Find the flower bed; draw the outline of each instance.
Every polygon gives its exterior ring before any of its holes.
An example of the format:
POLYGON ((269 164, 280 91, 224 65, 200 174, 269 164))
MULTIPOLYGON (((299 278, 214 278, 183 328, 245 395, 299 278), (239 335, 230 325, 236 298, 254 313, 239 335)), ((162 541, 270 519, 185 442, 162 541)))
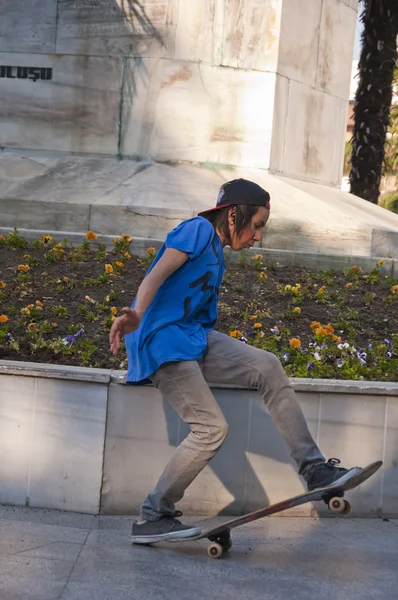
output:
MULTIPOLYGON (((397 314, 398 280, 382 274, 383 261, 379 261, 368 275, 355 265, 343 272, 318 272, 296 267, 281 268, 276 264, 266 264, 261 254, 248 258, 242 251, 239 264, 228 264, 220 294, 218 329, 242 341, 278 354, 289 376, 302 377, 398 381, 398 318, 397 314)), ((112 252, 96 242, 96 234, 87 231, 85 243, 71 248, 67 239, 57 240, 45 235, 31 245, 15 231, 5 237, 0 235, 0 358, 5 359, 120 369, 127 368, 124 347, 117 358, 109 353, 108 332, 120 308, 130 304, 149 265, 155 257, 155 248, 148 248, 146 258, 132 256, 129 250, 131 237, 123 235, 115 239, 112 252)))

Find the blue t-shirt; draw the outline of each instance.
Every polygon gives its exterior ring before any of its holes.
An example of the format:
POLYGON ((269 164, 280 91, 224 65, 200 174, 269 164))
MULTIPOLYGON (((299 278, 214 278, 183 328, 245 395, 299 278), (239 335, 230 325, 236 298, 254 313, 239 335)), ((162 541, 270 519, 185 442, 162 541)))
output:
POLYGON ((207 348, 206 334, 214 328, 217 318, 219 290, 225 268, 223 249, 220 239, 212 224, 202 217, 196 217, 183 222, 170 232, 146 275, 147 276, 163 255, 167 248, 173 248, 186 253, 190 259, 163 282, 150 306, 145 313, 138 329, 124 337, 128 359, 127 383, 136 384, 150 383, 149 377, 165 362, 197 359, 203 356, 207 348))

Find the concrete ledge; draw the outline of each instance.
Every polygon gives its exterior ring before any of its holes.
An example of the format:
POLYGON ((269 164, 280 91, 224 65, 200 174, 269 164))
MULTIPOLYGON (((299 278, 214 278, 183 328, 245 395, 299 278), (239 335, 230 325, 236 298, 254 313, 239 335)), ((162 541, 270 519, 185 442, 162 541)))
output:
POLYGON ((77 381, 86 381, 96 383, 109 383, 112 371, 104 369, 99 369, 61 365, 47 364, 4 360, 0 360, 0 375, 2 374, 44 378, 59 379, 77 381))
MULTIPOLYGON (((8 361, 0 361, 0 454, 7 459, 0 462, 0 503, 59 509, 96 514, 136 514, 143 499, 154 485, 175 449, 188 433, 188 428, 152 386, 137 387, 124 384, 125 372, 8 361)), ((292 379, 311 432, 326 457, 338 456, 346 466, 364 465, 380 458, 384 461, 383 470, 350 494, 354 516, 398 517, 398 383, 292 379)), ((186 514, 241 514, 300 493, 305 489, 285 445, 256 391, 224 385, 210 384, 231 429, 226 441, 216 456, 191 485, 179 506, 186 514)), ((282 514, 288 516, 328 515, 327 507, 306 505, 282 514)))
MULTIPOLYGON (((316 271, 329 270, 344 270, 355 264, 360 267, 366 272, 370 272, 379 260, 384 260, 385 265, 379 269, 382 274, 398 278, 398 259, 387 258, 382 256, 376 257, 345 255, 308 253, 289 250, 265 248, 258 246, 245 250, 245 255, 249 258, 260 252, 268 263, 277 263, 281 266, 297 266, 312 269, 316 271)), ((84 233, 38 229, 18 229, 20 235, 30 242, 39 239, 41 235, 47 234, 60 241, 66 238, 73 245, 80 245, 86 238, 84 233)), ((158 251, 163 244, 163 240, 140 237, 133 237, 130 247, 132 253, 141 256, 145 256, 148 247, 153 247, 158 251)), ((91 242, 92 247, 96 248, 100 244, 104 244, 109 250, 114 246, 112 239, 125 232, 122 224, 119 232, 111 235, 98 235, 97 240, 91 242)), ((228 261, 236 264, 240 259, 240 252, 231 251, 229 256, 229 248, 226 248, 225 253, 228 257, 228 261)), ((0 235, 7 235, 14 229, 9 227, 0 227, 0 235)))

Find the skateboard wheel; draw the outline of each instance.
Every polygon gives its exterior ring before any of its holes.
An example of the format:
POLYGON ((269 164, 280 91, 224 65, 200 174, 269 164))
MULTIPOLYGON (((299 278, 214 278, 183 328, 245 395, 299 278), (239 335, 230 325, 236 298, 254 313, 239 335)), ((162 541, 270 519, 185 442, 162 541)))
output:
POLYGON ((207 550, 209 557, 216 559, 221 557, 223 553, 223 548, 220 544, 216 543, 213 543, 209 545, 207 550))
POLYGON ((343 513, 345 509, 346 503, 346 502, 343 498, 339 497, 334 497, 332 498, 331 498, 328 505, 330 510, 335 513, 343 513))
POLYGON ((346 501, 344 502, 345 506, 344 509, 342 513, 342 514, 346 515, 350 513, 351 511, 351 506, 350 502, 346 501))

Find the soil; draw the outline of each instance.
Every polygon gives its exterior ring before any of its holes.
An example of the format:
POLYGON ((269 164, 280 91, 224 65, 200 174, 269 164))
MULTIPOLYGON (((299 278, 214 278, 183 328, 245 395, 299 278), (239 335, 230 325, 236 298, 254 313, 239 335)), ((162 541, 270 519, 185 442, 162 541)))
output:
MULTIPOLYGON (((150 259, 146 261, 134 256, 127 258, 123 256, 128 246, 109 252, 86 249, 72 250, 67 247, 56 255, 56 262, 51 262, 52 253, 46 243, 39 248, 11 248, 3 243, 0 247, 0 280, 7 285, 0 290, 0 315, 5 315, 8 320, 0 324, 0 359, 118 369, 127 367, 123 350, 117 358, 109 352, 108 333, 111 325, 112 309, 130 305, 149 265, 150 259), (110 274, 102 283, 93 281, 104 274, 104 263, 115 265, 116 260, 125 262, 119 274, 110 274), (78 339, 81 352, 60 342, 68 334, 74 334, 83 327, 84 332, 78 339), (43 304, 41 311, 33 310, 30 315, 22 315, 20 310, 39 301, 43 304), (16 270, 18 265, 31 264, 28 274, 16 270), (3 335, 6 331, 18 345, 18 349, 3 335), (55 340, 59 344, 52 347, 48 345, 55 340)), ((371 283, 372 277, 352 270, 348 273, 323 272, 319 273, 302 268, 268 265, 248 259, 242 264, 228 263, 220 293, 217 329, 227 334, 236 329, 251 343, 261 330, 265 338, 272 337, 271 327, 288 328, 290 336, 300 339, 302 345, 308 345, 314 335, 309 325, 314 321, 333 326, 336 334, 363 347, 398 333, 398 312, 394 303, 398 294, 391 294, 391 286, 398 283, 380 274, 378 283, 371 283), (300 284, 300 294, 296 296, 286 293, 285 286, 300 284), (319 289, 326 285, 324 302, 319 296, 319 289), (296 306, 301 312, 293 312, 296 306), (267 276, 260 278, 261 271, 267 276), (258 322, 262 327, 253 327, 258 322)), ((373 276, 374 281, 379 271, 375 269, 373 276)))

